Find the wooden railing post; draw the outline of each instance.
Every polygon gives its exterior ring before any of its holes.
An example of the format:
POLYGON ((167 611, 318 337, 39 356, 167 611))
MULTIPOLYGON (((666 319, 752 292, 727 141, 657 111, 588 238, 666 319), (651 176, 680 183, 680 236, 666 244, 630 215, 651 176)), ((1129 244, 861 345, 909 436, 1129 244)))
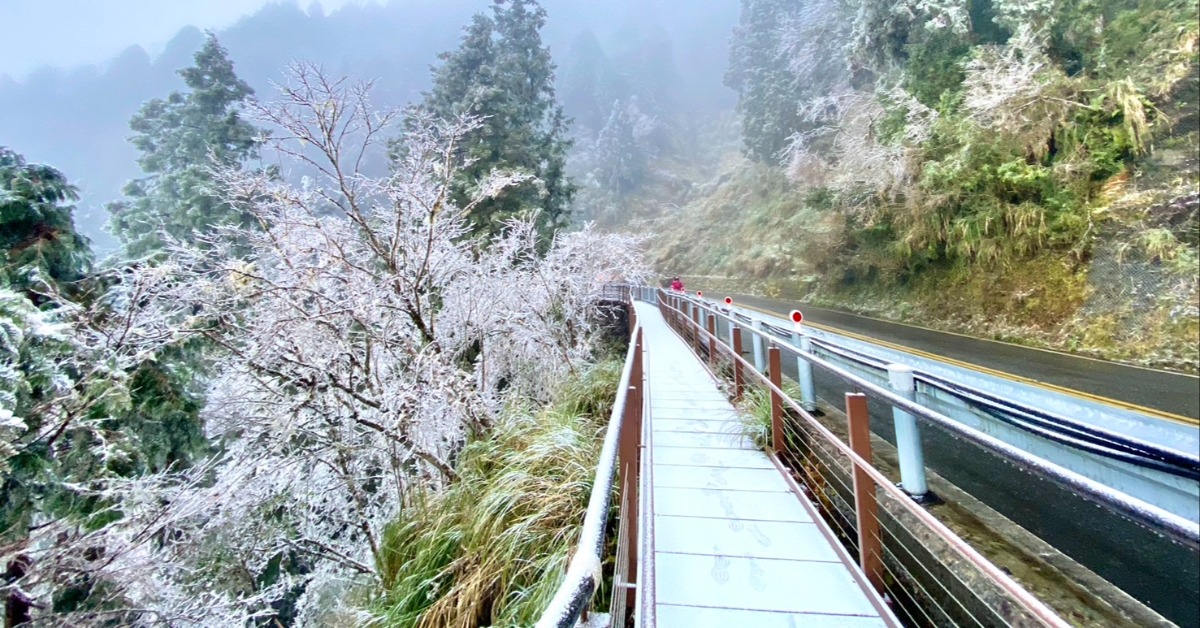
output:
MULTIPOLYGON (((868 580, 878 592, 883 592, 883 571, 879 521, 877 514, 876 486, 870 477, 859 465, 854 465, 853 482, 861 567, 868 580)), ((867 397, 861 393, 845 393, 846 411, 849 424, 849 437, 851 449, 868 464, 872 463, 867 397)))
POLYGON ((689 326, 692 333, 692 337, 693 351, 698 355, 700 351, 700 342, 701 338, 700 331, 700 308, 698 304, 692 304, 690 308, 691 312, 691 321, 689 326))
POLYGON ((708 340, 708 361, 711 368, 716 368, 716 349, 715 316, 711 315, 706 316, 707 322, 707 331, 709 335, 708 340))
POLYGON ((781 389, 782 385, 780 349, 772 344, 768 351, 768 370, 769 380, 774 387, 770 392, 772 446, 777 453, 784 451, 783 412, 783 397, 774 389, 781 389))
POLYGON ((734 400, 740 402, 744 394, 744 390, 745 384, 744 380, 743 367, 741 359, 742 355, 742 343, 741 328, 734 324, 732 333, 733 343, 733 353, 735 357, 733 361, 734 371, 734 400))
MULTIPOLYGON (((637 511, 639 483, 638 472, 640 468, 642 424, 643 418, 643 373, 642 352, 643 330, 638 329, 633 341, 635 345, 632 365, 630 373, 630 384, 627 391, 618 449, 618 467, 620 471, 620 485, 627 493, 627 497, 622 497, 622 503, 627 504, 633 512, 620 514, 623 525, 629 526, 628 539, 636 540, 626 544, 628 565, 637 565, 638 555, 637 533, 638 529, 639 515, 637 511)), ((627 590, 626 607, 633 607, 636 598, 635 589, 631 588, 627 590)), ((628 570, 626 577, 630 583, 636 583, 637 569, 628 570)))

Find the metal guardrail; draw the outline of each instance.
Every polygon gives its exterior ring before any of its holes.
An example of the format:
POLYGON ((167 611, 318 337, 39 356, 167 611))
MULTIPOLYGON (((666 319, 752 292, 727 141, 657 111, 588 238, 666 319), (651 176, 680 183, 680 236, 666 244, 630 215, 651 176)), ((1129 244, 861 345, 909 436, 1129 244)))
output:
MULTIPOLYGON (((733 396, 740 399, 754 383, 771 396, 771 426, 767 449, 776 465, 805 479, 806 497, 819 503, 836 530, 858 553, 860 566, 868 581, 882 594, 899 603, 907 602, 908 619, 913 623, 935 625, 964 622, 980 625, 1039 625, 1059 627, 1070 625, 915 502, 871 464, 866 394, 846 393, 850 443, 845 443, 782 391, 779 339, 767 350, 768 375, 742 357, 742 328, 733 325, 729 346, 716 337, 713 316, 700 317, 698 308, 682 308, 683 297, 665 292, 661 307, 666 319, 699 355, 706 356, 714 371, 727 368, 732 372, 733 396), (788 429, 784 416, 785 408, 791 413, 803 430, 788 429), (824 490, 819 483, 826 481, 845 482, 839 490, 824 490), (851 495, 850 503, 832 504, 834 496, 851 495), (929 546, 936 544, 948 555, 935 556, 929 546), (845 510, 851 512, 852 522, 838 519, 845 510), (991 587, 999 593, 992 596, 979 590, 991 587), (942 583, 959 579, 957 588, 942 583), (962 591, 970 592, 972 599, 963 599, 962 591), (881 528, 880 522, 885 517, 890 525, 881 528)), ((808 354, 815 364, 842 374, 860 388, 885 397, 915 414, 927 414, 926 409, 808 354)), ((793 481, 794 491, 803 489, 793 481)))
MULTIPOLYGON (((936 388, 965 401, 987 413, 994 418, 1036 435, 1074 449, 1192 480, 1200 480, 1200 456, 1191 455, 1127 435, 1073 420, 1058 414, 1011 400, 1003 399, 968 386, 926 373, 916 373, 916 380, 932 388, 936 388)), ((823 340, 811 339, 813 346, 862 366, 886 373, 888 361, 823 340)), ((777 338, 785 338, 792 333, 766 322, 765 327, 777 338)), ((733 318, 749 323, 753 321, 751 317, 734 313, 733 318)))
MULTIPOLYGON (((945 415, 899 395, 894 391, 858 376, 812 353, 799 350, 792 346, 790 339, 751 327, 742 328, 740 324, 754 320, 734 312, 722 311, 716 306, 682 293, 667 293, 677 306, 694 311, 698 321, 699 311, 743 329, 762 342, 774 344, 847 383, 869 393, 894 407, 936 426, 992 453, 1023 470, 1044 478, 1084 498, 1132 520, 1194 551, 1200 549, 1200 525, 1164 509, 1111 488, 1075 472, 1038 457, 996 438, 965 425, 945 415)), ((1146 443, 1130 441, 1131 446, 1139 446, 1152 450, 1165 457, 1177 453, 1146 443)), ((1185 457, 1182 462, 1186 466, 1194 463, 1185 457)))
POLYGON ((601 299, 627 303, 631 337, 619 386, 602 447, 576 552, 571 559, 563 582, 537 624, 538 628, 571 628, 589 612, 592 600, 603 579, 602 567, 607 543, 605 531, 609 518, 614 488, 618 489, 619 510, 618 545, 613 577, 611 616, 623 618, 625 613, 636 601, 637 582, 641 576, 640 569, 631 572, 630 565, 638 565, 639 513, 643 513, 640 489, 642 419, 644 415, 644 381, 642 361, 642 331, 631 303, 632 289, 627 286, 607 286, 601 299))

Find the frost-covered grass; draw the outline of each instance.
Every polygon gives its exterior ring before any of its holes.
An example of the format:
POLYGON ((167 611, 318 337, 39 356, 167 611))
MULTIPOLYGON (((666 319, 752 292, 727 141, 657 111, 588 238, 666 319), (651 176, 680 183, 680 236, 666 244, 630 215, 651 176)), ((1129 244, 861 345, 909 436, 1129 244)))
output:
MULTIPOLYGON (((748 387, 739 406, 739 418, 744 435, 751 438, 756 446, 764 448, 768 445, 771 437, 771 395, 768 388, 761 386, 748 387)), ((801 399, 801 391, 798 384, 792 380, 784 378, 782 388, 785 394, 792 399, 801 399)))
POLYGON ((424 493, 411 500, 398 520, 383 532, 383 563, 377 566, 384 586, 372 608, 387 626, 462 627, 532 625, 553 596, 566 569, 587 504, 599 452, 623 364, 614 359, 595 366, 562 384, 552 405, 538 409, 511 403, 489 434, 468 444, 457 461, 459 479, 442 493, 424 493))

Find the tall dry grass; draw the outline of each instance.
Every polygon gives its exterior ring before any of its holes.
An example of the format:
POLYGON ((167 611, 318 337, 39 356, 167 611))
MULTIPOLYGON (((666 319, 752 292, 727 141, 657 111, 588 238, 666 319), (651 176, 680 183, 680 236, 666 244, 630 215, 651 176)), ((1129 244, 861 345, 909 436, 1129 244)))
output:
POLYGON ((381 625, 409 627, 472 628, 479 626, 526 626, 534 624, 558 587, 577 539, 593 480, 597 460, 623 364, 615 360, 599 364, 562 385, 551 408, 535 409, 514 404, 507 408, 490 435, 475 440, 463 450, 458 464, 459 480, 441 494, 424 493, 413 498, 399 520, 384 532, 384 559, 379 567, 385 588, 373 605, 381 625))

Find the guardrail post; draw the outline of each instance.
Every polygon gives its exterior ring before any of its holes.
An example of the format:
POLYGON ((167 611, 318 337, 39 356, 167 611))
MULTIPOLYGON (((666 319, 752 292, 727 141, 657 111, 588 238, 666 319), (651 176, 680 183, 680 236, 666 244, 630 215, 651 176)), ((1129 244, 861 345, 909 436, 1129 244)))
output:
MULTIPOLYGON (((899 408, 893 407, 893 415, 901 476, 901 483, 903 490, 919 502, 926 497, 928 490, 923 454, 923 448, 919 424, 911 414, 899 408)), ((906 365, 890 364, 887 368, 891 388, 900 395, 909 400, 915 400, 915 384, 913 370, 906 365)))
MULTIPOLYGON (((854 464, 853 482, 860 563, 863 573, 878 592, 883 592, 883 572, 880 528, 877 513, 876 486, 866 471, 854 464)), ((846 393, 845 398, 849 430, 850 448, 870 465, 872 460, 867 399, 863 393, 846 393)))
POLYGON ((710 367, 715 369, 716 363, 716 338, 715 334, 716 330, 716 323, 715 316, 707 316, 707 331, 709 335, 708 340, 708 360, 710 367))
POLYGON ((762 322, 758 320, 753 320, 751 324, 754 332, 753 337, 754 362, 756 370, 761 373, 766 371, 764 345, 763 338, 761 334, 763 330, 762 322))
POLYGON ((784 452, 783 409, 783 398, 775 389, 782 389, 781 362, 780 348, 771 345, 768 352, 769 358, 769 380, 774 387, 770 392, 772 447, 777 452, 784 452))
MULTIPOLYGON (((812 412, 817 408, 812 364, 802 357, 797 356, 798 383, 800 387, 802 406, 806 411, 812 412)), ((812 353, 811 338, 799 332, 793 332, 792 337, 793 343, 801 353, 812 353)))
POLYGON ((740 402, 743 397, 745 385, 742 362, 740 358, 742 357, 742 340, 741 327, 735 324, 732 327, 732 335, 733 353, 735 357, 733 361, 734 373, 734 400, 740 402))
POLYGON ((729 318, 728 323, 729 346, 733 348, 733 341, 734 329, 737 321, 736 316, 735 309, 731 307, 728 311, 729 318))

